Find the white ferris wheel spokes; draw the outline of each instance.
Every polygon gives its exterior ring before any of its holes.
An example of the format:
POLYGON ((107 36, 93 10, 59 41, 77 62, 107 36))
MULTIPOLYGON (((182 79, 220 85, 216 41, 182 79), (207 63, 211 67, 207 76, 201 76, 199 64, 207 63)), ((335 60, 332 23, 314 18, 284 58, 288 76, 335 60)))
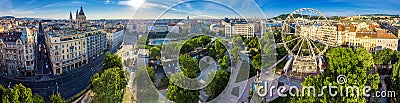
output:
POLYGON ((284 22, 282 29, 282 39, 284 46, 290 56, 291 55, 294 59, 293 64, 299 64, 301 68, 308 64, 315 65, 309 68, 316 68, 317 61, 326 51, 328 49, 331 36, 327 34, 324 28, 328 28, 330 24, 327 19, 322 13, 317 10, 309 8, 302 8, 295 11, 288 15, 284 22))

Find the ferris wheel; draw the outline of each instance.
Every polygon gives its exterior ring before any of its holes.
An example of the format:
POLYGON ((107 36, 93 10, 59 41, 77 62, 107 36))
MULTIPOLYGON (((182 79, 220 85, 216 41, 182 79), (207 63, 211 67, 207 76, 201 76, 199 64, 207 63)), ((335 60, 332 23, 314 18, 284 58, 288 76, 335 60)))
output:
POLYGON ((293 60, 293 71, 310 72, 316 72, 317 65, 321 61, 320 57, 325 53, 328 48, 332 43, 330 42, 334 41, 334 34, 331 33, 331 31, 335 30, 335 27, 330 24, 324 14, 315 9, 309 8, 303 8, 296 10, 287 16, 285 20, 281 30, 282 36, 282 40, 285 48, 288 53, 293 60))

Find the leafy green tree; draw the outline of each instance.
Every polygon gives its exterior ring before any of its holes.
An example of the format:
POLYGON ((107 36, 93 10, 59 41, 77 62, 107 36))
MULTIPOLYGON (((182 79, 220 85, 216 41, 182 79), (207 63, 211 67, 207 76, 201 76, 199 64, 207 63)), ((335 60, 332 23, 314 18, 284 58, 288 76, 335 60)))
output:
POLYGON ((283 58, 287 53, 286 49, 284 48, 286 47, 281 46, 276 49, 276 50, 278 54, 277 58, 283 58))
POLYGON ((211 58, 216 58, 216 52, 214 48, 212 47, 210 47, 208 51, 208 56, 213 57, 211 58))
POLYGON ((263 43, 262 51, 263 49, 262 53, 266 55, 267 56, 273 56, 275 52, 275 50, 274 43, 272 42, 267 42, 263 43))
POLYGON ((161 52, 160 48, 156 47, 152 47, 150 50, 150 57, 157 59, 159 59, 161 56, 161 52))
POLYGON ((214 41, 214 48, 216 52, 216 57, 217 59, 222 58, 223 58, 224 54, 225 56, 226 51, 227 51, 225 47, 222 43, 220 39, 218 39, 214 41))
POLYGON ((197 37, 197 41, 199 45, 200 44, 202 47, 206 47, 211 41, 211 38, 207 36, 203 36, 205 35, 197 37))
POLYGON ((397 102, 400 101, 400 88, 399 90, 400 86, 400 62, 396 62, 393 66, 392 75, 390 76, 392 84, 391 86, 391 90, 394 90, 396 94, 396 96, 395 94, 397 102))
POLYGON ((368 83, 372 88, 375 92, 376 91, 379 89, 380 77, 378 73, 376 73, 374 74, 368 75, 368 83))
POLYGON ((123 91, 122 91, 127 83, 126 79, 124 75, 124 71, 121 69, 117 67, 113 68, 110 68, 104 71, 101 75, 97 73, 93 76, 92 81, 93 90, 94 94, 94 101, 97 102, 110 102, 121 101, 122 99, 123 91))
POLYGON ((11 88, 7 88, 9 89, 6 89, 2 97, 2 103, 9 103, 13 101, 14 102, 16 102, 12 99, 15 99, 11 96, 13 95, 12 92, 13 94, 13 89, 11 88))
MULTIPOLYGON (((184 88, 178 87, 180 86, 175 85, 173 81, 177 81, 182 82, 185 84, 187 84, 187 81, 185 81, 181 78, 179 77, 182 77, 183 73, 179 73, 172 75, 170 79, 169 86, 168 85, 167 99, 168 99, 177 103, 193 103, 198 102, 200 93, 199 90, 191 90, 184 88)), ((190 76, 187 77, 193 77, 194 75, 190 76)), ((187 72, 186 74, 188 74, 187 72)))
POLYGON ((244 47, 243 43, 244 43, 241 37, 237 35, 238 36, 234 36, 231 40, 232 40, 232 48, 229 49, 229 53, 231 54, 233 58, 231 59, 234 59, 238 61, 241 60, 240 54, 239 54, 242 49, 243 51, 244 47))
POLYGON ((393 50, 387 48, 379 51, 376 51, 376 52, 373 57, 374 57, 375 63, 381 66, 384 65, 385 65, 389 64, 391 60, 392 60, 394 56, 393 55, 393 50))
POLYGON ((260 48, 260 44, 259 43, 258 38, 255 38, 255 37, 251 39, 248 45, 248 48, 260 48))
POLYGON ((274 36, 275 42, 278 43, 282 42, 282 36, 280 31, 274 31, 273 35, 274 33, 274 36))
POLYGON ((218 60, 218 62, 219 62, 222 69, 222 70, 226 70, 228 68, 229 56, 225 55, 223 58, 218 60))
POLYGON ((35 95, 34 94, 32 98, 34 103, 45 103, 44 97, 40 96, 42 95, 36 94, 35 95))
POLYGON ((3 89, 2 100, 3 103, 11 102, 14 103, 32 103, 34 102, 32 96, 32 92, 30 88, 27 88, 21 84, 18 84, 16 85, 12 88, 8 88, 7 90, 3 89))
POLYGON ((184 43, 182 46, 182 48, 180 50, 181 53, 188 53, 192 51, 196 48, 198 47, 197 40, 195 39, 190 39, 185 42, 184 43))
POLYGON ((210 96, 208 100, 211 100, 217 97, 225 88, 228 83, 229 79, 229 73, 228 73, 224 70, 217 70, 214 78, 212 82, 208 85, 207 84, 206 91, 209 96, 210 96))
POLYGON ((111 68, 115 68, 115 67, 123 69, 121 68, 123 68, 123 64, 121 59, 122 58, 115 54, 114 55, 109 53, 110 52, 107 52, 105 57, 104 60, 104 68, 106 69, 111 68))
POLYGON ((189 77, 190 78, 196 78, 197 76, 197 72, 200 70, 198 66, 199 66, 198 61, 198 60, 193 58, 188 54, 184 54, 179 57, 179 63, 180 67, 179 67, 182 71, 184 74, 185 75, 189 77))
POLYGON ((53 94, 49 97, 50 99, 49 103, 65 103, 65 101, 59 93, 55 94, 53 94))
POLYGON ((7 89, 4 88, 3 85, 0 85, 0 101, 4 101, 2 99, 3 95, 7 95, 5 93, 7 89))
POLYGON ((32 96, 32 92, 30 88, 27 88, 21 84, 18 84, 14 86, 14 92, 18 92, 19 96, 18 95, 18 100, 23 103, 32 103, 33 101, 32 96))
POLYGON ((374 62, 373 55, 370 53, 364 48, 357 48, 356 51, 357 55, 358 53, 358 58, 365 69, 366 68, 371 68, 371 70, 374 66, 374 62))
POLYGON ((261 57, 262 59, 261 54, 256 54, 258 55, 253 56, 251 60, 251 64, 257 69, 261 70, 262 68, 262 62, 261 57))

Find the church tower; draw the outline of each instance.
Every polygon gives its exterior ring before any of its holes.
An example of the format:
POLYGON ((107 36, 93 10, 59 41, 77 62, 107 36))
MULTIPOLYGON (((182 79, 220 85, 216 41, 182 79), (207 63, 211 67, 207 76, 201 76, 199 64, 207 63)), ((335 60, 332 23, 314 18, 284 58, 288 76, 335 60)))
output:
POLYGON ((72 16, 72 12, 70 11, 69 24, 70 28, 74 28, 74 22, 72 21, 74 21, 72 16))
POLYGON ((71 23, 73 20, 72 13, 70 11, 70 19, 69 17, 71 23))
POLYGON ((79 13, 77 11, 77 18, 76 19, 78 20, 76 20, 78 23, 82 23, 86 22, 86 18, 85 14, 83 10, 83 7, 81 6, 79 13))
POLYGON ((81 5, 79 13, 77 9, 76 14, 76 19, 75 23, 77 24, 78 28, 82 29, 84 26, 85 21, 86 23, 86 18, 85 14, 83 10, 83 8, 81 5))

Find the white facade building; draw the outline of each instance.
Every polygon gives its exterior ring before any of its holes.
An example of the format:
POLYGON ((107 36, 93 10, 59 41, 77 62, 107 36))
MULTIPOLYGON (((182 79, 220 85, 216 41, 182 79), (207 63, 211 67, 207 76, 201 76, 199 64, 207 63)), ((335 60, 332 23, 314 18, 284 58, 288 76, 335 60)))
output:
POLYGON ((119 30, 116 29, 112 30, 107 30, 107 44, 108 50, 112 51, 116 50, 122 45, 125 32, 125 30, 119 30))

